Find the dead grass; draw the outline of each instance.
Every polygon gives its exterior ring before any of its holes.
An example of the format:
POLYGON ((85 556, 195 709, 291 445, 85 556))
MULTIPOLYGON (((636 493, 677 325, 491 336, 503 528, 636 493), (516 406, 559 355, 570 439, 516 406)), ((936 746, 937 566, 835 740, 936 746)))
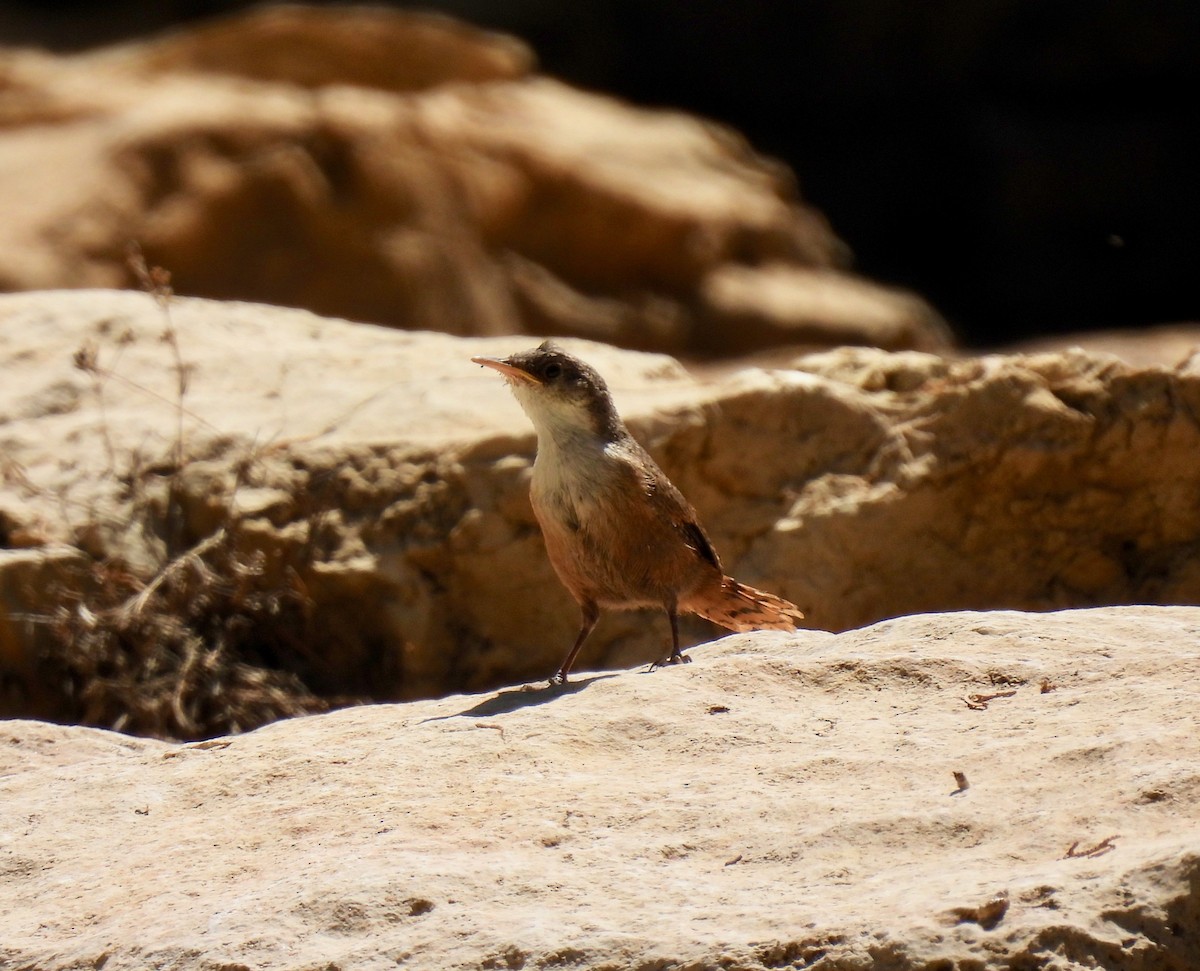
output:
POLYGON ((119 562, 94 562, 87 583, 92 593, 69 595, 50 625, 49 647, 39 658, 43 675, 58 686, 71 722, 168 739, 197 739, 240 732, 280 718, 326 710, 331 704, 309 689, 295 670, 308 652, 304 640, 311 627, 310 606, 300 585, 273 589, 261 585, 262 570, 238 556, 225 529, 177 557, 148 582, 124 572, 119 562))
MULTIPOLYGON (((213 533, 196 541, 185 530, 183 476, 189 466, 187 404, 190 369, 171 317, 172 292, 167 272, 147 266, 136 248, 129 261, 148 295, 158 304, 165 325, 161 340, 170 350, 177 420, 169 457, 151 474, 141 454, 118 454, 104 418, 105 387, 110 380, 126 380, 103 362, 101 348, 88 344, 76 351, 74 366, 88 374, 101 421, 100 446, 106 454, 108 473, 119 480, 140 523, 131 524, 161 539, 161 563, 147 576, 80 535, 77 542, 89 562, 84 576, 60 585, 53 598, 60 604, 52 617, 43 617, 37 669, 43 695, 51 695, 55 719, 165 739, 192 740, 248 730, 276 719, 323 710, 353 699, 323 697, 305 682, 320 647, 311 602, 302 579, 314 562, 312 544, 298 544, 287 553, 288 562, 267 564, 243 539, 241 522, 232 513, 213 533), (168 470, 165 497, 148 495, 150 479, 160 480, 163 466, 168 470)), ((234 509, 233 492, 250 477, 260 456, 249 450, 235 462, 225 508, 234 509)), ((316 535, 321 510, 313 509, 309 535, 316 535)))

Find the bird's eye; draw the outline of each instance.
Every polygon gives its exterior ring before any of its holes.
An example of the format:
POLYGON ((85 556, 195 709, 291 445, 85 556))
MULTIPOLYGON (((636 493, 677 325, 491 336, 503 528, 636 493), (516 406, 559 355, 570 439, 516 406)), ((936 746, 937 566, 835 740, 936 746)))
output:
POLYGON ((556 363, 551 363, 545 366, 543 373, 546 379, 550 380, 554 380, 561 376, 562 372, 562 366, 556 363))

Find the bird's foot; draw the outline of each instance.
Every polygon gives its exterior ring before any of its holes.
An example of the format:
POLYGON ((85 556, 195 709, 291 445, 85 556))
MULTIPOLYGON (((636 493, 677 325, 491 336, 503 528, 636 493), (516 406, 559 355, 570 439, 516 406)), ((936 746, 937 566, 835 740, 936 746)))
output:
POLYGON ((568 683, 568 679, 567 675, 564 671, 560 670, 549 679, 549 686, 554 687, 564 685, 568 683))
POLYGON ((661 660, 651 663, 647 670, 648 673, 664 666, 691 663, 691 657, 680 652, 676 652, 661 660))

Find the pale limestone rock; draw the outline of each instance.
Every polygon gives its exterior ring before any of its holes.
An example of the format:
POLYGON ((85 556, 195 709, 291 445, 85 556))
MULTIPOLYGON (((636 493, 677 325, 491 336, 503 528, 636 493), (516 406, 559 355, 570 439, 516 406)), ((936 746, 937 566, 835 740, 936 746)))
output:
POLYGON ((1200 354, 1200 322, 1186 322, 1134 329, 1083 332, 1070 334, 1047 336, 1029 340, 1004 349, 1007 353, 1035 353, 1060 352, 1075 348, 1081 348, 1092 353, 1112 354, 1133 365, 1141 367, 1165 366, 1170 367, 1183 365, 1200 354))
MULTIPOLYGON (((548 676, 575 634, 577 611, 548 564, 526 496, 535 436, 497 376, 468 363, 469 356, 526 348, 529 338, 469 340, 325 320, 300 311, 178 298, 169 310, 189 379, 182 415, 177 407, 177 376, 161 310, 149 296, 133 292, 77 291, 0 297, 0 355, 8 364, 0 390, 0 443, 7 471, 0 492, 0 522, 14 547, 67 542, 98 558, 113 556, 144 583, 176 555, 225 531, 241 563, 267 588, 293 592, 299 614, 276 622, 303 644, 280 647, 311 689, 326 698, 425 696, 548 676), (88 375, 71 362, 86 347, 111 374, 88 375)), ((698 509, 730 573, 799 603, 814 627, 837 630, 923 610, 1005 607, 1039 609, 1112 603, 1200 602, 1200 464, 1200 372, 1134 368, 1086 353, 951 361, 925 354, 846 350, 798 358, 791 369, 749 370, 702 385, 670 359, 577 342, 568 345, 604 373, 630 426, 698 509)), ((666 642, 665 620, 648 613, 605 616, 582 662, 620 666, 652 661, 666 642)), ((8 614, 52 616, 64 594, 14 579, 4 582, 8 614)), ((11 666, 27 673, 32 662, 9 645, 11 666)), ((713 629, 695 622, 690 639, 710 638, 713 629)))
POLYGON ((716 354, 795 341, 941 347, 949 338, 933 311, 917 298, 873 299, 863 317, 844 312, 866 285, 845 274, 846 252, 820 215, 799 202, 790 173, 757 155, 733 133, 680 113, 642 110, 531 74, 531 56, 521 44, 440 18, 374 9, 293 7, 256 11, 151 40, 73 57, 0 50, 0 289, 129 286, 126 244, 137 239, 151 260, 172 270, 179 293, 293 306, 353 319, 461 334, 551 333, 591 337, 643 349, 716 354), (784 295, 769 307, 723 298, 726 277, 760 274, 784 295), (823 271, 818 279, 786 273, 805 267, 823 271))
POLYGON ((240 14, 184 26, 152 39, 114 46, 80 58, 92 66, 151 77, 180 73, 200 73, 318 88, 339 83, 399 92, 417 91, 446 84, 488 82, 526 77, 534 68, 534 55, 525 44, 510 36, 483 31, 443 15, 413 12, 400 14, 383 6, 343 6, 334 12, 307 5, 278 3, 240 14))
MULTIPOLYGON (((7 364, 0 388, 1 520, 6 534, 77 545, 99 559, 115 557, 144 581, 175 556, 227 527, 267 584, 286 587, 299 567, 298 586, 315 605, 306 642, 323 646, 308 660, 309 678, 334 695, 412 696, 445 690, 448 683, 492 684, 511 679, 512 666, 540 668, 574 624, 572 607, 551 573, 527 499, 534 436, 502 384, 468 361, 471 354, 504 352, 513 342, 462 339, 325 320, 302 311, 176 298, 167 311, 188 378, 181 412, 174 352, 162 336, 169 320, 150 295, 126 291, 71 291, 0 296, 0 356, 7 364), (100 365, 94 376, 74 366, 82 350, 100 365)), ((681 367, 667 358, 588 347, 624 403, 680 404, 695 388, 681 367)), ((13 578, 4 610, 49 619, 63 602, 65 591, 13 578)))
POLYGON ((862 971, 944 968, 1130 968, 1175 971, 1200 965, 1200 862, 1193 837, 1200 823, 1199 609, 1132 607, 1031 615, 1005 612, 913 616, 846 633, 745 634, 704 645, 692 664, 655 672, 584 675, 574 685, 354 709, 278 723, 242 737, 184 746, 20 720, 0 724, 0 868, 0 964, 51 971, 81 968, 419 968, 821 968, 862 971))
POLYGON ((713 315, 712 350, 719 350, 730 321, 734 322, 747 346, 765 346, 809 343, 822 346, 833 343, 931 351, 945 350, 951 344, 951 335, 929 305, 915 295, 862 280, 851 281, 841 274, 821 269, 778 264, 761 267, 726 265, 708 276, 703 295, 713 315))

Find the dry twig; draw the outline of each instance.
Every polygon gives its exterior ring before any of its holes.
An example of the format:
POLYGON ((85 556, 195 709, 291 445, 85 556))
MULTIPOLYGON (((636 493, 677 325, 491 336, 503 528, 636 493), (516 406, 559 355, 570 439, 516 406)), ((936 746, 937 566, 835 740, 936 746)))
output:
POLYGON ((1116 849, 1114 842, 1120 835, 1115 834, 1102 840, 1089 848, 1078 849, 1080 841, 1075 841, 1068 849, 1063 859, 1094 858, 1116 849))
POLYGON ((1004 691, 987 694, 974 693, 967 696, 962 699, 969 709, 976 710, 986 710, 990 701, 1002 698, 1012 697, 1016 694, 1015 690, 1004 691))

